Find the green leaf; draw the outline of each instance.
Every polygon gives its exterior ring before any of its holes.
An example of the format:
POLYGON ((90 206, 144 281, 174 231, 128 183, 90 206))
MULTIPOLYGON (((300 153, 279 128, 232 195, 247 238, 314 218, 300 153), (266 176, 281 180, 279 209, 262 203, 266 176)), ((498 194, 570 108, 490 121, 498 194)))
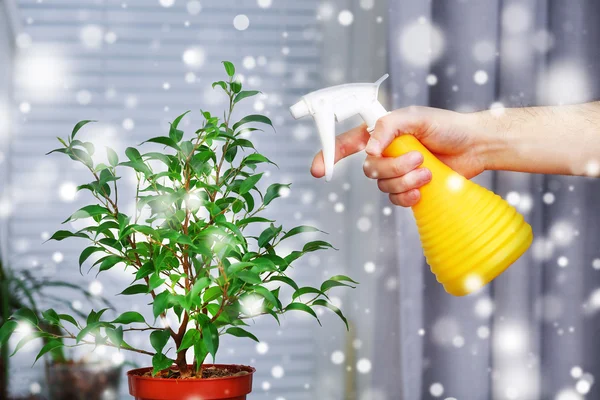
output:
POLYGON ((103 308, 105 309, 102 309, 97 312, 93 310, 91 310, 86 320, 87 324, 91 324, 99 321, 101 316, 109 309, 107 308, 103 308))
POLYGON ((93 122, 97 122, 98 121, 90 120, 84 120, 79 122, 78 122, 72 130, 71 138, 72 140, 82 127, 89 123, 93 122))
POLYGON ((239 221, 237 221, 237 224, 241 226, 246 225, 253 223, 268 223, 273 222, 275 221, 266 218, 260 217, 248 217, 250 218, 246 218, 239 221))
POLYGON ((252 189, 253 189, 258 182, 262 177, 264 173, 260 173, 260 174, 253 175, 245 179, 240 185, 239 190, 239 194, 242 195, 247 193, 252 189))
POLYGON ((219 82, 214 82, 213 81, 212 86, 213 90, 216 86, 220 86, 223 90, 227 91, 227 83, 223 81, 217 81, 219 82))
POLYGON ((222 62, 229 77, 233 77, 235 74, 235 69, 234 64, 228 61, 224 61, 222 62))
POLYGON ((119 317, 112 321, 113 324, 123 324, 142 323, 146 323, 146 322, 144 318, 140 313, 132 311, 122 313, 119 317))
POLYGON ((35 331, 28 334, 21 339, 18 343, 10 356, 14 356, 21 348, 31 341, 41 337, 44 337, 48 335, 45 332, 35 331))
POLYGON ((56 232, 55 232, 49 240, 53 240, 60 241, 70 237, 73 237, 88 238, 88 236, 82 233, 75 233, 68 231, 64 230, 60 230, 56 232))
POLYGON ((192 154, 194 150, 194 146, 192 142, 188 141, 183 141, 185 142, 182 142, 180 147, 181 147, 182 154, 187 158, 188 157, 192 154))
POLYGON ((346 318, 343 314, 341 310, 328 302, 322 299, 318 299, 313 302, 313 306, 314 305, 322 306, 328 308, 337 314, 342 320, 345 324, 348 331, 349 327, 348 322, 346 318))
POLYGON ((9 320, 9 321, 4 322, 0 328, 0 345, 4 345, 18 326, 18 322, 13 320, 9 320))
POLYGON ((237 93, 241 92, 242 86, 242 85, 240 81, 234 81, 230 83, 231 90, 233 93, 237 93))
POLYGON ((254 286, 253 289, 255 292, 261 296, 275 307, 279 309, 281 309, 281 303, 277 297, 270 291, 264 287, 262 286, 254 286))
POLYGON ((201 336, 199 331, 195 329, 191 329, 186 332, 183 338, 180 346, 177 350, 177 352, 187 349, 191 347, 197 342, 200 340, 200 336, 201 336))
POLYGON ((130 286, 120 293, 120 295, 130 295, 141 294, 145 294, 149 293, 148 286, 144 284, 138 284, 130 286))
POLYGON ((81 144, 86 150, 91 157, 95 152, 95 146, 90 142, 85 142, 81 144))
POLYGON ((68 219, 63 222, 63 224, 70 221, 74 221, 83 218, 95 217, 95 216, 111 214, 109 210, 105 207, 98 205, 89 205, 84 207, 83 207, 70 216, 68 219))
POLYGON ((350 282, 355 284, 359 284, 360 283, 356 281, 347 276, 343 275, 337 275, 332 277, 329 279, 333 281, 346 282, 350 282))
POLYGON ((212 356, 214 361, 219 345, 219 334, 217 329, 215 325, 207 321, 202 320, 200 321, 202 328, 202 340, 204 345, 208 351, 212 356))
POLYGON ((241 163, 247 164, 268 163, 275 165, 277 165, 263 155, 258 153, 253 153, 244 158, 243 162, 241 163))
POLYGON ((202 342, 197 342, 194 346, 194 357, 196 365, 196 373, 199 373, 200 369, 201 369, 208 354, 208 352, 206 348, 202 342))
POLYGON ((202 277, 195 282, 189 294, 192 299, 198 297, 202 290, 209 286, 210 284, 210 279, 206 277, 202 277))
POLYGON ((168 291, 164 291, 159 294, 158 294, 154 300, 153 305, 153 313, 155 318, 156 318, 163 312, 167 309, 171 295, 168 291))
POLYGON ((299 226, 292 229, 286 233, 285 234, 282 238, 282 240, 296 235, 301 233, 312 232, 323 232, 318 229, 314 227, 310 226, 299 226))
POLYGON ((112 149, 108 147, 106 147, 107 155, 110 165, 114 167, 118 165, 119 161, 117 153, 112 149))
POLYGON ((66 153, 67 154, 68 154, 71 159, 81 162, 88 167, 91 168, 93 167, 93 161, 89 154, 86 152, 82 150, 75 148, 69 148, 66 153))
POLYGON ((214 286, 209 288, 204 292, 203 299, 204 302, 210 302, 215 300, 221 296, 223 291, 220 287, 216 286, 214 286))
POLYGON ((320 287, 321 291, 325 292, 334 287, 339 287, 341 286, 355 288, 354 286, 349 285, 342 282, 331 280, 326 280, 326 281, 322 283, 320 287))
POLYGON ((251 91, 242 91, 238 93, 234 99, 234 104, 246 98, 254 96, 262 92, 253 90, 251 91))
POLYGON ((317 315, 313 309, 307 305, 303 303, 294 302, 292 303, 291 303, 286 307, 284 311, 288 312, 286 311, 296 310, 305 312, 313 316, 318 322, 320 326, 322 324, 321 323, 317 315))
POLYGON ((52 309, 48 309, 42 313, 43 318, 47 321, 54 325, 59 325, 60 323, 60 318, 56 311, 52 309))
POLYGON ((69 322, 75 326, 76 327, 78 327, 77 321, 71 316, 67 314, 60 314, 58 315, 61 320, 64 320, 69 322))
POLYGON ((273 226, 270 226, 270 227, 264 230, 260 235, 258 239, 258 246, 262 248, 263 247, 269 243, 273 238, 277 236, 281 230, 281 227, 277 228, 273 226))
POLYGON ((35 326, 37 326, 39 322, 37 317, 35 313, 30 309, 26 308, 21 308, 14 312, 12 316, 12 317, 19 320, 28 322, 35 326))
MULTIPOLYGON (((178 117, 174 119, 172 124, 170 125, 174 128, 177 129, 178 126, 179 128, 179 124, 183 118, 184 117, 190 113, 189 109, 188 111, 185 112, 178 117)), ((182 139, 175 140, 174 138, 170 138, 177 142, 182 139)))
POLYGON ((170 334, 169 330, 165 329, 163 330, 154 330, 150 335, 150 342, 153 348, 159 353, 161 352, 168 342, 170 338, 170 334))
POLYGON ((231 327, 226 330, 226 333, 237 337, 246 337, 251 339, 257 342, 259 342, 258 338, 256 336, 249 332, 241 328, 237 327, 231 327))
POLYGON ((173 360, 172 360, 161 353, 158 353, 153 356, 152 361, 153 370, 152 375, 154 376, 161 371, 170 368, 173 363, 173 360))
POLYGON ((290 278, 289 277, 276 275, 270 278, 269 282, 275 281, 279 281, 283 282, 287 284, 296 290, 300 289, 299 288, 297 284, 290 278))
POLYGON ((275 199, 281 197, 281 189, 284 188, 290 188, 291 184, 280 184, 277 183, 270 185, 267 190, 264 197, 263 203, 265 206, 269 204, 275 199))
POLYGON ((246 124, 251 123, 259 123, 266 124, 272 127, 273 127, 272 121, 267 117, 262 115, 252 114, 254 115, 249 115, 243 118, 239 121, 233 125, 232 129, 235 131, 240 127, 246 124))
POLYGON ((93 253, 105 250, 101 247, 90 246, 90 247, 85 248, 82 252, 79 258, 79 270, 81 274, 81 269, 82 265, 93 253))
POLYGON ((313 241, 304 245, 303 250, 304 253, 309 252, 331 248, 335 249, 332 245, 326 242, 322 241, 313 241))
POLYGON ((140 162, 143 160, 142 159, 141 155, 137 149, 132 147, 128 147, 125 151, 126 156, 132 161, 135 162, 140 162))
POLYGON ((34 364, 41 357, 48 352, 60 347, 63 347, 64 345, 62 341, 54 339, 51 339, 44 345, 37 355, 35 359, 34 364))
POLYGON ((124 327, 120 326, 119 327, 114 329, 110 328, 105 328, 105 331, 107 336, 113 344, 119 348, 121 347, 124 342, 123 341, 123 328, 124 327))
POLYGON ((252 284, 260 284, 263 282, 258 274, 251 271, 241 271, 236 275, 237 277, 245 282, 252 284))
POLYGON ((148 292, 149 292, 161 286, 166 280, 166 279, 160 277, 158 273, 155 273, 150 276, 149 283, 148 292))
POLYGON ((170 147, 175 148, 173 149, 179 150, 179 147, 175 141, 169 137, 163 136, 158 136, 160 137, 155 137, 142 142, 142 144, 147 143, 155 143, 164 145, 170 147))
POLYGON ((115 266, 118 263, 124 261, 122 257, 114 255, 110 255, 110 256, 104 258, 100 265, 99 270, 100 272, 108 270, 115 266))
POLYGON ((299 297, 306 294, 313 294, 322 295, 326 297, 327 297, 325 293, 318 289, 311 287, 303 287, 298 289, 294 292, 292 296, 292 300, 294 300, 299 297))

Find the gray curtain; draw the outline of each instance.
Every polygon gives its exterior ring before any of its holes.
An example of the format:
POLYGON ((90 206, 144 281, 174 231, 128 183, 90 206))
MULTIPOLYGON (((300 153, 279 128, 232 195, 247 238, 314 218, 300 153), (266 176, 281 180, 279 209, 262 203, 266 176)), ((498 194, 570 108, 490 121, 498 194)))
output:
MULTIPOLYGON (((382 333, 374 380, 377 387, 391 399, 455 398, 460 400, 499 399, 600 399, 600 385, 592 380, 600 375, 600 320, 596 310, 600 302, 600 253, 598 242, 600 235, 600 180, 559 176, 540 176, 503 172, 486 172, 474 180, 512 201, 534 227, 535 240, 531 249, 505 273, 477 294, 457 299, 445 293, 425 264, 410 210, 397 210, 387 232, 396 233, 386 246, 395 250, 395 260, 382 260, 388 267, 380 285, 396 278, 399 284, 397 292, 379 291, 379 302, 386 310, 378 314, 382 333)), ((592 0, 452 0, 424 2, 420 0, 390 0, 388 40, 389 71, 392 77, 390 92, 395 108, 418 104, 462 111, 483 110, 498 102, 507 107, 575 103, 600 99, 600 3, 592 0)))

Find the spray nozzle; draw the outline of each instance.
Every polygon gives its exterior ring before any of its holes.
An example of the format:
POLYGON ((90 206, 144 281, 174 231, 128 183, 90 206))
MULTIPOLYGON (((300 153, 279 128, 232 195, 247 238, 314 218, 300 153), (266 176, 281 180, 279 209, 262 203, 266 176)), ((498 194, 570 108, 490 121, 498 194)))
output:
POLYGON ((370 133, 374 128, 376 121, 388 113, 378 100, 378 96, 380 85, 390 75, 386 74, 374 83, 362 83, 346 84, 327 88, 312 92, 302 97, 297 103, 290 107, 290 112, 295 119, 303 118, 308 115, 312 115, 315 121, 322 145, 325 168, 326 181, 330 181, 333 175, 335 156, 335 119, 339 122, 355 115, 360 115, 367 125, 367 129, 370 133))

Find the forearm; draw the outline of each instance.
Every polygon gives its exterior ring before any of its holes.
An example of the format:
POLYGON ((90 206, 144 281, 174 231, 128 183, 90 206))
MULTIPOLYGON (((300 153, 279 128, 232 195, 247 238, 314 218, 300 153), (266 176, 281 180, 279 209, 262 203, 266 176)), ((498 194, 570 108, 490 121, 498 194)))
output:
POLYGON ((477 125, 485 139, 484 154, 486 169, 519 171, 534 173, 573 175, 600 176, 600 101, 581 105, 549 107, 541 107, 506 109, 501 115, 495 115, 490 111, 473 114, 478 121, 477 125))

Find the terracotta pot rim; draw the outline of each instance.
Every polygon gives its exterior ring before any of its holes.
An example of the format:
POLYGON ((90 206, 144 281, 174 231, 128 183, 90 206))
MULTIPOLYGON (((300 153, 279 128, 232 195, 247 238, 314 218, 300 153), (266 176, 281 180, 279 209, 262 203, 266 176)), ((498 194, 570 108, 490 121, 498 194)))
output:
MULTIPOLYGON (((246 376, 252 376, 256 370, 254 367, 245 365, 237 364, 204 364, 204 367, 240 367, 247 370, 248 374, 239 376, 217 377, 213 378, 193 379, 181 379, 167 378, 147 377, 136 374, 139 372, 145 372, 152 369, 152 367, 145 367, 134 369, 127 371, 128 378, 137 379, 147 381, 187 382, 217 381, 222 380, 222 381, 235 379, 239 379, 246 376)), ((192 367, 191 365, 188 366, 192 367)))

